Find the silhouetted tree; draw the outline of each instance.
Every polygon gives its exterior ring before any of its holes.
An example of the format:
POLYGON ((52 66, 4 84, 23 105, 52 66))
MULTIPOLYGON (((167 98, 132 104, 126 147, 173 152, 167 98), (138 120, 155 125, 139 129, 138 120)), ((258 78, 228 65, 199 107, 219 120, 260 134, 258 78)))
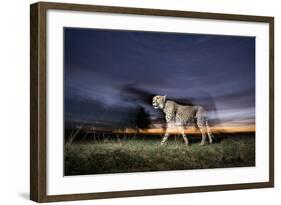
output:
POLYGON ((141 129, 148 128, 151 122, 149 113, 142 107, 140 107, 137 113, 136 126, 137 128, 141 129))

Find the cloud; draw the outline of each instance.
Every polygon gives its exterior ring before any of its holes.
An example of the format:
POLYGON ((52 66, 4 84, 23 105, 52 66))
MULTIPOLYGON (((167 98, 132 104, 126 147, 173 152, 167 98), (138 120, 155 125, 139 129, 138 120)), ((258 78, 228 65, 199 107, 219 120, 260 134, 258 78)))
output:
MULTIPOLYGON (((103 114, 103 122, 112 121, 112 126, 122 123, 129 123, 136 114, 135 110, 141 106, 148 112, 151 118, 156 119, 164 118, 162 112, 151 107, 151 100, 154 95, 167 95, 169 99, 182 104, 197 105, 202 106, 213 115, 212 119, 233 120, 242 120, 243 115, 248 116, 246 109, 254 109, 255 105, 255 40, 251 37, 240 37, 205 35, 150 32, 106 30, 102 29, 82 29, 68 28, 65 32, 65 57, 64 61, 65 91, 66 120, 82 120, 99 121, 102 110, 106 110, 106 114, 103 114)), ((256 116, 250 115, 249 119, 256 116)))

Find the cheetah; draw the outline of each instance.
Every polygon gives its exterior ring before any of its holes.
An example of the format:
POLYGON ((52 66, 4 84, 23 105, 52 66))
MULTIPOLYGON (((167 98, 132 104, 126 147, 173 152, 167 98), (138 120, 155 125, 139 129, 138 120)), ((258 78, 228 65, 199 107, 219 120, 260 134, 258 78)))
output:
POLYGON ((158 95, 153 97, 152 104, 155 109, 160 109, 164 112, 167 126, 164 137, 162 138, 161 145, 165 144, 169 136, 169 130, 174 127, 178 128, 178 129, 181 134, 186 145, 189 143, 187 138, 184 132, 185 127, 189 125, 190 123, 195 122, 196 127, 201 131, 202 137, 200 145, 204 145, 206 138, 206 133, 207 133, 209 140, 210 145, 213 141, 212 136, 210 129, 208 125, 208 121, 206 116, 206 112, 203 107, 199 106, 180 105, 174 101, 170 100, 166 100, 166 96, 167 95, 163 96, 158 95))

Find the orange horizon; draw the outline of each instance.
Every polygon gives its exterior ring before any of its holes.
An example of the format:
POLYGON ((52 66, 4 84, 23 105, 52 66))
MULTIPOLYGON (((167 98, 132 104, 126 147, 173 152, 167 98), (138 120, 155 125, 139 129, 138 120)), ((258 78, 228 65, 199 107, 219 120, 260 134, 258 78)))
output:
MULTIPOLYGON (((155 128, 139 129, 127 128, 120 130, 122 129, 100 129, 92 127, 88 129, 90 132, 99 131, 109 131, 113 133, 119 133, 134 134, 138 133, 143 134, 151 134, 160 135, 165 133, 165 129, 161 128, 155 128)), ((251 132, 255 132, 255 125, 234 126, 233 126, 228 125, 224 126, 216 126, 210 127, 211 132, 214 133, 232 133, 251 132)), ((195 128, 196 127, 191 127, 184 130, 185 135, 186 134, 200 134, 200 130, 195 128)), ((177 128, 173 128, 168 132, 171 134, 180 134, 179 130, 177 128)))

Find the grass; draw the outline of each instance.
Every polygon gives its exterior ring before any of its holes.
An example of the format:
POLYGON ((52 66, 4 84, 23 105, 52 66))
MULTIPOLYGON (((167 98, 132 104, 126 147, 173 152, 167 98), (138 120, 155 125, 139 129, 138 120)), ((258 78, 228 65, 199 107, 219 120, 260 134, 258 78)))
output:
POLYGON ((255 166, 255 136, 239 137, 235 137, 225 138, 213 144, 207 144, 204 146, 199 146, 199 143, 193 143, 187 147, 180 141, 169 140, 168 144, 164 146, 160 146, 158 141, 155 140, 133 139, 120 143, 116 141, 102 142, 91 142, 77 143, 70 145, 65 145, 65 150, 64 154, 65 162, 65 175, 77 175, 92 174, 115 173, 136 172, 151 171, 180 170, 194 169, 217 168, 236 167, 255 166))

